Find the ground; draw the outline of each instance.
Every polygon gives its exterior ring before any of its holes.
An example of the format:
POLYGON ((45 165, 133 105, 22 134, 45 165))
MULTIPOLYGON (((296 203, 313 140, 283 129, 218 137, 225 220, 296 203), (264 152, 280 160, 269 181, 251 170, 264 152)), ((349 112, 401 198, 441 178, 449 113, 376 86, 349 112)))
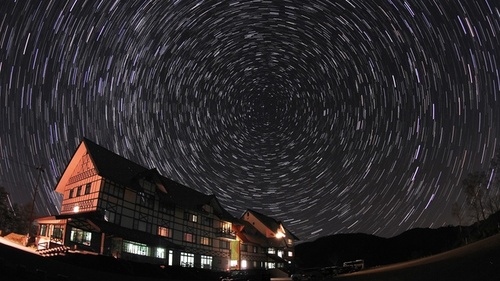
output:
MULTIPOLYGON (((217 280, 216 275, 210 275, 203 271, 172 271, 166 272, 152 265, 141 266, 122 261, 112 260, 105 257, 79 255, 68 258, 45 258, 36 254, 34 249, 22 246, 10 240, 0 237, 0 280, 90 280, 94 281, 103 280, 120 280, 124 281, 133 280, 217 280)), ((440 254, 412 261, 363 270, 359 272, 338 276, 332 279, 343 281, 379 281, 448 280, 459 281, 478 280, 487 281, 500 280, 500 234, 499 234, 480 241, 440 254)))

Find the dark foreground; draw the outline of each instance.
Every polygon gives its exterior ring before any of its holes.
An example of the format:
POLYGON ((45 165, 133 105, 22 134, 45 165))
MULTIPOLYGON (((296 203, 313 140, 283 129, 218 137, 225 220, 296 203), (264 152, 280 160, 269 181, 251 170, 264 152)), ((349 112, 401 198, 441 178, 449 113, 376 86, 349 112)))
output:
MULTIPOLYGON (((219 280, 220 273, 211 272, 207 270, 172 267, 161 268, 157 265, 134 263, 101 256, 83 255, 70 255, 63 257, 43 257, 14 248, 0 243, 0 280, 4 281, 15 280, 49 280, 53 281, 66 280, 76 281, 81 280, 119 280, 123 281, 132 280, 206 280, 204 281, 219 280)), ((451 280, 458 281, 465 280, 500 281, 500 234, 460 248, 440 254, 417 260, 380 267, 335 277, 332 280, 359 281, 390 281, 451 280)))
POLYGON ((351 281, 393 281, 448 280, 458 281, 479 280, 486 281, 493 280, 497 281, 500 280, 500 234, 496 235, 474 243, 440 254, 408 262, 402 263, 370 269, 350 274, 335 277, 334 280, 351 281))
POLYGON ((158 265, 138 263, 115 259, 108 257, 91 255, 73 254, 69 254, 65 256, 53 257, 44 257, 8 246, 0 243, 0 281, 18 280, 57 281, 73 281, 86 280, 97 281, 102 280, 139 281, 143 280, 147 281, 164 280, 183 280, 202 281, 219 280, 221 273, 213 272, 208 270, 177 267, 166 267, 162 268, 158 265))

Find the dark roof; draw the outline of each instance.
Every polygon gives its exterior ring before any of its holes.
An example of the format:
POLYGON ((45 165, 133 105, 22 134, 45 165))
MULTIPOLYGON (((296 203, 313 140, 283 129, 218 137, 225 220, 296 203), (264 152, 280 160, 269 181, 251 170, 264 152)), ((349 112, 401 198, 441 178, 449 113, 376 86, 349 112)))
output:
POLYGON ((172 180, 165 177, 161 177, 162 184, 166 187, 168 200, 173 204, 181 206, 187 209, 197 210, 201 210, 203 205, 209 205, 213 207, 214 213, 216 215, 220 218, 231 222, 237 219, 221 206, 218 200, 215 195, 207 195, 185 186, 172 180))
POLYGON ((235 219, 231 214, 224 209, 214 195, 207 195, 160 175, 156 169, 149 169, 123 157, 93 142, 86 138, 83 140, 99 175, 112 181, 137 190, 141 188, 137 183, 137 179, 144 178, 160 186, 166 190, 166 195, 163 191, 158 193, 162 202, 178 205, 187 209, 200 210, 205 203, 214 207, 214 212, 219 218, 231 221, 235 219))
POLYGON ((84 137, 83 141, 100 176, 107 178, 117 183, 130 186, 132 180, 135 176, 148 170, 148 169, 109 150, 101 146, 100 146, 84 137))

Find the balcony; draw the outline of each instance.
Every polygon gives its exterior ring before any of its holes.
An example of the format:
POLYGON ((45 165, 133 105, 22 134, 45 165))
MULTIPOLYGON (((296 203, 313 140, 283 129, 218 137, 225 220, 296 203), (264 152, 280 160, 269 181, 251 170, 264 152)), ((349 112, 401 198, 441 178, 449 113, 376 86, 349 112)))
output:
POLYGON ((232 240, 236 239, 236 235, 234 231, 233 231, 229 228, 217 228, 215 232, 217 238, 223 238, 232 240))

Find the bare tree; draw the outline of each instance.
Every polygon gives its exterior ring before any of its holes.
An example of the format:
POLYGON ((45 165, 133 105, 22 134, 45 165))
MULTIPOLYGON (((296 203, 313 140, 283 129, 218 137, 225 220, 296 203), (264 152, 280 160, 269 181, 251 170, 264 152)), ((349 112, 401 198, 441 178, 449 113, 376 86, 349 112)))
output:
POLYGON ((5 188, 0 186, 0 232, 3 235, 7 234, 13 231, 14 226, 15 222, 15 212, 10 202, 8 192, 5 191, 5 188))
POLYGON ((488 185, 490 193, 488 197, 488 209, 491 214, 498 212, 500 209, 500 194, 493 194, 494 190, 498 190, 500 187, 500 152, 495 155, 495 156, 490 163, 490 172, 488 185))
POLYGON ((479 171, 477 171, 469 174, 462 182, 468 205, 474 211, 477 222, 481 221, 486 219, 485 206, 485 186, 487 178, 485 172, 479 171))
POLYGON ((457 219, 457 222, 461 231, 461 228, 464 222, 464 212, 462 206, 462 205, 457 202, 454 202, 452 206, 452 216, 457 219))

